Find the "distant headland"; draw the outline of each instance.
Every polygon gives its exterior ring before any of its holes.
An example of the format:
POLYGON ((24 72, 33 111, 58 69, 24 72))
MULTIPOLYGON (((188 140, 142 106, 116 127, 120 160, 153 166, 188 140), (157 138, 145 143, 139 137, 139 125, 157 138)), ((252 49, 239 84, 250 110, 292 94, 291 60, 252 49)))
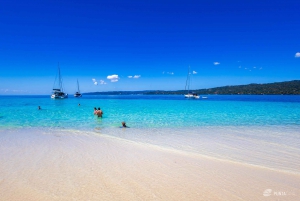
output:
MULTIPOLYGON (((201 89, 191 90, 195 93, 199 94, 212 95, 217 95, 215 94, 222 95, 300 95, 300 80, 294 80, 292 81, 278 82, 262 84, 253 83, 251 84, 245 85, 225 86, 205 89, 201 89)), ((117 91, 99 92, 95 92, 83 93, 89 95, 132 95, 136 94, 149 95, 181 95, 186 93, 186 90, 165 91, 163 90, 147 90, 143 91, 117 91)))

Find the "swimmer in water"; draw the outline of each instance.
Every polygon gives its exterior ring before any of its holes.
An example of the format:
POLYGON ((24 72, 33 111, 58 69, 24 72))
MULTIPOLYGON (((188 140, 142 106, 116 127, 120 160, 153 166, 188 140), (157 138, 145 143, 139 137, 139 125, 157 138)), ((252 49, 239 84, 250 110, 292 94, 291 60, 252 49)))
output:
POLYGON ((122 127, 126 128, 127 127, 126 122, 123 121, 122 123, 122 127))

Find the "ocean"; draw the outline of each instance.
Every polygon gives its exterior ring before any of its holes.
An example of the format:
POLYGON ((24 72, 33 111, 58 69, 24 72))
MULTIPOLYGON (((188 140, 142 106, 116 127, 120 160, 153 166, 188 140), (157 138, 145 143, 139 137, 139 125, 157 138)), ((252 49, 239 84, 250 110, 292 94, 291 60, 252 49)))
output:
POLYGON ((100 96, 84 96, 80 98, 69 97, 68 99, 58 100, 54 100, 47 96, 0 96, 0 128, 35 128, 39 127, 54 128, 66 128, 90 130, 96 127, 113 128, 120 126, 122 121, 126 121, 129 126, 135 128, 192 128, 212 126, 272 126, 295 127, 300 126, 300 96, 256 96, 252 95, 246 96, 228 96, 218 95, 210 96, 206 99, 193 100, 189 99, 185 99, 181 96, 137 95, 100 96), (104 113, 103 119, 96 118, 93 114, 93 107, 101 107, 104 113), (38 106, 41 106, 42 110, 37 110, 38 106))
POLYGON ((300 96, 292 96, 276 95, 272 96, 260 95, 242 95, 238 96, 232 95, 211 95, 204 99, 190 100, 178 95, 105 95, 89 96, 85 95, 81 98, 70 97, 62 100, 54 100, 47 96, 0 96, 0 134, 15 131, 39 131, 50 134, 56 131, 70 131, 77 135, 78 133, 90 135, 104 135, 165 148, 184 151, 191 153, 199 154, 224 160, 228 160, 283 171, 300 173, 300 96), (103 118, 96 117, 93 113, 94 107, 101 107, 104 113, 103 118), (130 128, 126 129, 119 128, 124 120, 130 128), (43 109, 38 111, 38 105, 43 109))

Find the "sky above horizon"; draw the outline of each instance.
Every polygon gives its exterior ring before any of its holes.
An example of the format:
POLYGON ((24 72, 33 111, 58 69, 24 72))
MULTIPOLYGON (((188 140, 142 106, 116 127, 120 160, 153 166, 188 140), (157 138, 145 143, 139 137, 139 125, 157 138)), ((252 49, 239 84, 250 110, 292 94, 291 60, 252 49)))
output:
POLYGON ((179 90, 184 89, 189 65, 191 70, 191 89, 198 89, 228 85, 234 85, 254 83, 264 83, 294 80, 300 80, 300 29, 299 14, 300 2, 295 0, 279 1, 268 1, 262 0, 242 1, 201 0, 197 1, 159 0, 143 1, 133 0, 121 1, 117 0, 105 1, 63 1, 51 0, 37 1, 3 0, 0 7, 0 80, 0 95, 29 94, 51 94, 57 72, 58 62, 60 67, 65 91, 70 94, 75 93, 77 86, 75 80, 79 80, 81 92, 111 91, 122 90, 179 90))

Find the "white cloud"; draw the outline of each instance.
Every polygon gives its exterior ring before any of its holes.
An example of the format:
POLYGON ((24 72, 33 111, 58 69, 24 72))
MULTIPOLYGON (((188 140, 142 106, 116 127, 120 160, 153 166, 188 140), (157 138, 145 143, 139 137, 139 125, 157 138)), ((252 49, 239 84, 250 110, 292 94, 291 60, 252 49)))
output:
POLYGON ((107 79, 113 80, 111 79, 119 79, 118 75, 114 74, 115 75, 109 75, 108 74, 107 79))
POLYGON ((8 93, 6 92, 11 93, 30 93, 30 91, 26 90, 11 89, 0 89, 0 92, 8 93))
POLYGON ((102 85, 107 83, 103 80, 100 80, 100 84, 102 85))
POLYGON ((6 92, 10 90, 8 89, 0 89, 0 91, 6 92))
POLYGON ((112 75, 108 75, 107 78, 108 79, 112 82, 116 82, 120 79, 118 75, 114 74, 112 75))
POLYGON ((219 63, 221 62, 215 62, 212 64, 217 65, 221 64, 219 63))
POLYGON ((197 72, 195 71, 193 71, 192 74, 197 74, 197 72))
POLYGON ((174 72, 167 72, 167 74, 174 75, 174 72))
POLYGON ((95 78, 92 79, 92 80, 94 84, 94 85, 98 85, 98 84, 95 78))
POLYGON ((300 58, 300 52, 297 52, 295 55, 296 58, 300 58))
POLYGON ((255 69, 257 67, 254 66, 253 68, 255 69))
POLYGON ((128 78, 132 78, 137 79, 141 77, 141 75, 135 75, 133 76, 128 76, 128 78))
MULTIPOLYGON (((93 78, 92 80, 94 84, 94 85, 98 85, 98 81, 97 83, 96 79, 93 78)), ((107 84, 104 80, 100 80, 99 83, 99 84, 104 85, 102 84, 107 84)))

